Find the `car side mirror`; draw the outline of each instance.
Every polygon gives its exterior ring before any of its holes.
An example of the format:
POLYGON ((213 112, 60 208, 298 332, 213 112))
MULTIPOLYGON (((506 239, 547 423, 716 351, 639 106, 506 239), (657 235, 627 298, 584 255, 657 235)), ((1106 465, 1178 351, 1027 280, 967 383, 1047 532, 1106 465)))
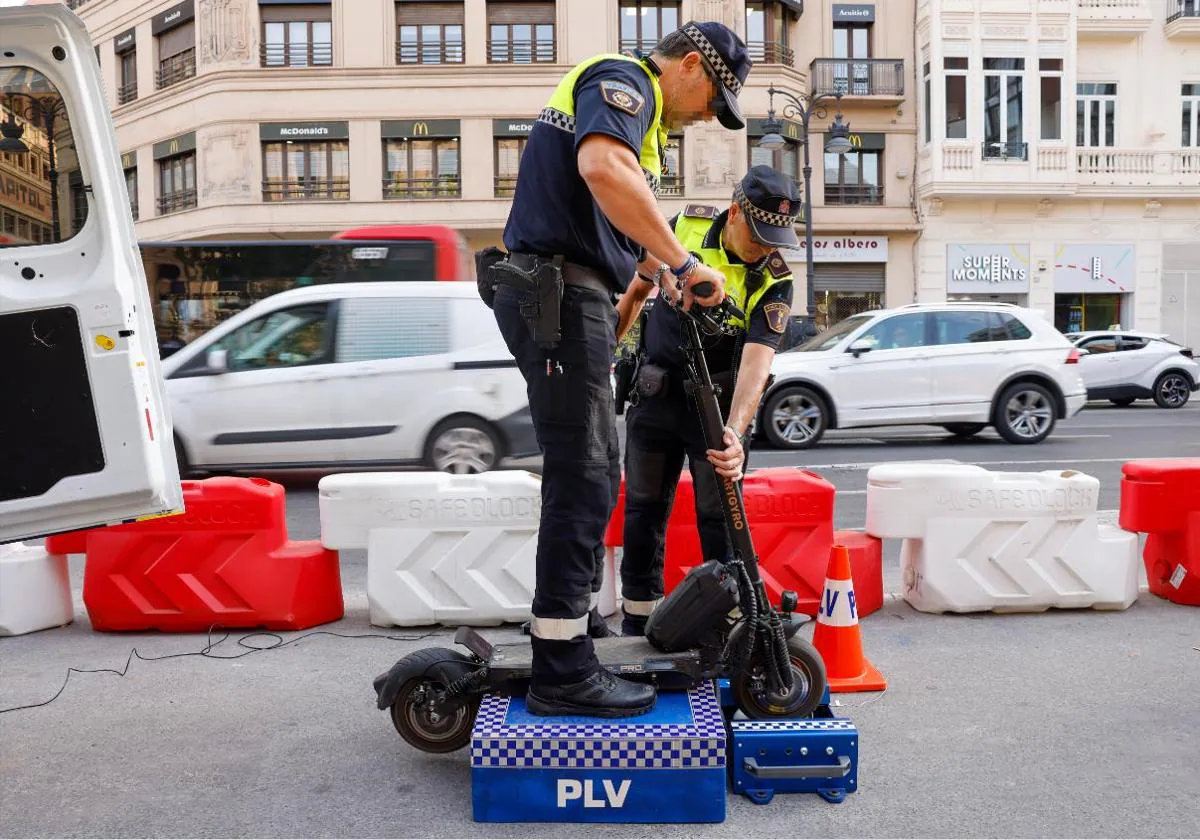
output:
POLYGON ((228 360, 228 351, 224 349, 212 349, 207 352, 206 359, 206 365, 210 373, 217 374, 225 373, 229 371, 228 360))
POLYGON ((856 359, 863 354, 872 350, 874 346, 872 342, 867 339, 858 339, 849 346, 848 352, 852 353, 856 359))

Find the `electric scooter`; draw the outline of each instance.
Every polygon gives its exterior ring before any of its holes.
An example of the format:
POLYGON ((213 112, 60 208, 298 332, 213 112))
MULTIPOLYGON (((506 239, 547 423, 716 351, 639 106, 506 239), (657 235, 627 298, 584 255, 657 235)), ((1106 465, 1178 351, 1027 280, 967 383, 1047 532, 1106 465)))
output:
MULTIPOLYGON (((792 590, 782 592, 778 610, 768 599, 748 525, 741 482, 721 478, 722 505, 734 550, 732 562, 711 560, 694 567, 648 618, 645 637, 614 637, 594 639, 594 650, 600 663, 622 678, 653 683, 660 691, 684 691, 704 681, 727 678, 735 706, 725 710, 730 717, 736 709, 752 720, 807 717, 821 704, 828 683, 824 663, 816 649, 796 632, 810 617, 795 612, 799 597, 792 590)), ((528 638, 512 644, 493 644, 472 628, 460 626, 454 638, 468 653, 446 648, 426 648, 407 655, 373 681, 379 710, 389 710, 396 730, 409 745, 430 753, 450 753, 468 744, 483 695, 524 696, 529 687, 533 652, 528 638)), ((684 348, 688 367, 688 388, 700 413, 707 447, 723 450, 724 421, 704 354, 703 337, 730 334, 729 317, 742 315, 729 300, 716 307, 677 308, 684 328, 684 348)), ((698 297, 712 293, 698 288, 698 297)))

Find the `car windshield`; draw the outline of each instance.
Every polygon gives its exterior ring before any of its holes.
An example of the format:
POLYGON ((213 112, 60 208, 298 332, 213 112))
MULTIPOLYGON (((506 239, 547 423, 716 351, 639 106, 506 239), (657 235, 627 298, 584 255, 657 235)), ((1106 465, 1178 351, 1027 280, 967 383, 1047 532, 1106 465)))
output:
POLYGON ((849 317, 837 323, 826 331, 819 334, 787 352, 801 352, 822 351, 830 349, 843 339, 846 335, 854 331, 871 319, 874 316, 863 314, 849 317))

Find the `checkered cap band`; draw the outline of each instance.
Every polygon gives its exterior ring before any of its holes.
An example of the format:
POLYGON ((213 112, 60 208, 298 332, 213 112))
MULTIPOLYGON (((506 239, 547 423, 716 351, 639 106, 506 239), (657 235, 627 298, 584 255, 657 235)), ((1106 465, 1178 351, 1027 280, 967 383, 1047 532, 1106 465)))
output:
POLYGON ((775 227, 791 227, 798 217, 799 213, 794 216, 763 210, 753 205, 744 194, 740 182, 735 186, 734 197, 742 211, 756 220, 775 227))
POLYGON ((689 23, 684 26, 683 31, 694 43, 722 82, 723 86, 727 88, 736 96, 740 93, 742 84, 728 67, 720 54, 703 33, 695 24, 689 23))

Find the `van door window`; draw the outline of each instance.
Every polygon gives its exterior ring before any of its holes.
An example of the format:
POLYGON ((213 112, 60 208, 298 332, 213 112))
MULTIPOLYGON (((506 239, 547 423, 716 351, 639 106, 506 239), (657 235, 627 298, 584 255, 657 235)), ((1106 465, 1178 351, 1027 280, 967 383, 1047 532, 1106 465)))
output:
POLYGON ((329 361, 330 334, 327 303, 313 303, 277 311, 246 324, 214 343, 211 349, 223 349, 227 351, 228 366, 231 371, 242 371, 324 363, 329 361))
POLYGON ((351 298, 343 300, 340 306, 336 356, 339 363, 438 355, 450 352, 450 300, 443 298, 384 297, 380 298, 351 298))

